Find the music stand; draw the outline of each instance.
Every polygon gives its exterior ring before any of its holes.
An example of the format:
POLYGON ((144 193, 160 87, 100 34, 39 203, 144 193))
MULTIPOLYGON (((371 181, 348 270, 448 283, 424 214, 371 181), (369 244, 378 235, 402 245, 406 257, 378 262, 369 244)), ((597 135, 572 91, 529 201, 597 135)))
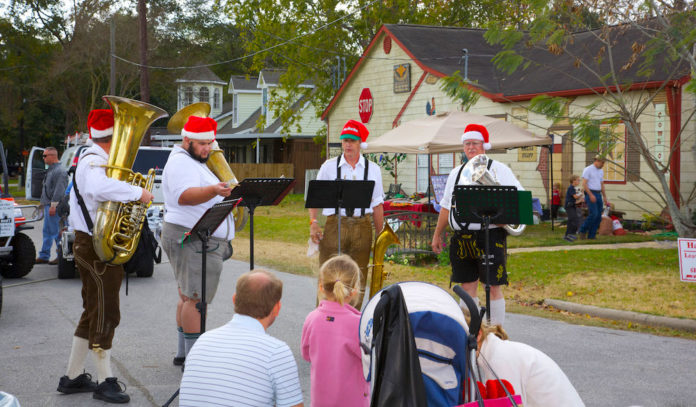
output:
MULTIPOLYGON (((210 237, 218 228, 223 221, 228 217, 231 212, 239 203, 241 199, 235 199, 231 200, 226 198, 222 201, 217 203, 208 209, 201 217, 193 227, 188 235, 195 235, 201 240, 202 246, 202 256, 201 279, 202 286, 201 291, 201 301, 195 305, 200 314, 200 333, 205 333, 206 313, 207 308, 206 297, 206 269, 208 241, 210 237)), ((174 399, 178 396, 180 389, 177 389, 167 402, 162 407, 168 407, 174 399)))
POLYGON ((312 180, 309 183, 305 208, 334 208, 338 217, 338 239, 338 254, 341 255, 341 235, 340 208, 346 208, 361 209, 370 207, 375 181, 369 180, 357 180, 353 181, 345 180, 312 180))
POLYGON ((231 195, 224 199, 229 200, 241 199, 240 205, 248 207, 250 216, 250 270, 254 270, 254 211, 257 206, 274 206, 280 203, 285 196, 290 192, 296 181, 294 178, 246 178, 237 186, 232 190, 231 195))
POLYGON ((457 185, 454 189, 454 219, 459 223, 480 223, 485 235, 484 259, 486 278, 485 288, 486 298, 485 311, 489 325, 491 320, 490 309, 490 284, 489 227, 492 221, 497 224, 518 224, 520 221, 518 201, 518 192, 516 187, 512 186, 484 185, 457 185))

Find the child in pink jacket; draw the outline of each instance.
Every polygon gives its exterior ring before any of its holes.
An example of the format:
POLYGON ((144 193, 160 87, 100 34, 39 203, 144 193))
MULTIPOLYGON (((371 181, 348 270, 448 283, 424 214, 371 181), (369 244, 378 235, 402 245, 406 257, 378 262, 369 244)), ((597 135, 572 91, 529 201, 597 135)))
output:
POLYGON ((370 406, 369 386, 363 376, 359 338, 359 330, 360 312, 348 303, 356 298, 359 291, 360 270, 356 262, 347 255, 340 255, 327 260, 321 267, 319 275, 319 292, 321 300, 318 307, 307 316, 303 326, 301 345, 302 355, 304 359, 311 363, 311 406, 316 407, 349 406, 353 407, 370 406))

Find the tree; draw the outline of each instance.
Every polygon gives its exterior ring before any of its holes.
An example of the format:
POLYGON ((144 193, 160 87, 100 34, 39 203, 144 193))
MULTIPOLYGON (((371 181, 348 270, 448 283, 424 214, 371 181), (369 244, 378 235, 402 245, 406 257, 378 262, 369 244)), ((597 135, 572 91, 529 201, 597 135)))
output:
POLYGON ((559 98, 543 94, 532 99, 528 108, 555 121, 568 120, 573 126, 573 137, 591 151, 608 154, 616 143, 616 128, 625 125, 628 145, 634 146, 657 180, 657 184, 639 178, 650 190, 645 192, 668 210, 676 231, 683 237, 696 237, 696 230, 690 210, 679 210, 694 204, 696 190, 680 191, 678 183, 674 191, 674 173, 670 167, 671 158, 678 148, 695 136, 684 129, 691 125, 696 112, 694 108, 684 114, 678 136, 667 149, 668 158, 662 162, 644 135, 647 126, 640 125, 646 111, 657 95, 666 90, 670 94, 680 81, 688 80, 682 91, 696 93, 696 81, 690 74, 696 66, 694 59, 694 41, 696 37, 696 18, 693 2, 645 0, 641 2, 614 0, 587 0, 561 1, 551 4, 541 1, 531 0, 526 3, 534 17, 522 24, 501 20, 490 24, 486 36, 489 43, 500 46, 501 51, 493 58, 497 68, 512 76, 542 70, 584 82, 588 89, 593 89, 597 102, 584 105, 573 98, 559 98), (561 59, 572 62, 573 68, 559 68, 561 59))
POLYGON ((492 0, 469 0, 454 2, 435 0, 418 1, 408 0, 361 0, 347 1, 329 0, 320 2, 303 0, 298 1, 282 0, 229 0, 223 3, 222 9, 236 24, 240 31, 245 51, 252 56, 251 69, 258 70, 266 68, 281 67, 287 71, 280 79, 281 92, 273 92, 270 96, 270 108, 274 116, 282 119, 282 133, 287 134, 293 129, 298 130, 299 115, 290 108, 301 97, 306 97, 314 106, 317 113, 321 114, 336 91, 332 77, 338 59, 342 59, 342 66, 350 68, 356 64, 362 52, 384 23, 409 23, 414 24, 479 26, 494 17, 499 17, 508 12, 508 6, 517 2, 503 2, 492 0), (316 86, 313 90, 299 86, 309 80, 316 86))

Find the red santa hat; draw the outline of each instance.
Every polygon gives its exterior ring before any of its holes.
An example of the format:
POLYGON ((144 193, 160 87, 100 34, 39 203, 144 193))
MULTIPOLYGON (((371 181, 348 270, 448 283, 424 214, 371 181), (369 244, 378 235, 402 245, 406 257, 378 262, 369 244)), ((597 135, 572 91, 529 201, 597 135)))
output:
POLYGON ((189 139, 202 140, 215 140, 215 136, 217 131, 217 123, 214 119, 207 117, 190 116, 187 121, 181 132, 182 136, 188 137, 189 139))
POLYGON ((114 119, 114 114, 112 109, 93 109, 88 116, 88 124, 90 139, 98 139, 107 137, 113 135, 114 119))
POLYGON ((466 126, 466 127, 461 137, 462 144, 467 140, 476 140, 483 141, 483 146, 484 150, 488 150, 491 148, 491 144, 489 142, 489 135, 488 131, 485 126, 477 124, 470 124, 466 126))
POLYGON ((344 126, 341 132, 339 139, 352 139, 356 140, 361 141, 360 148, 362 149, 366 149, 368 145, 366 142, 369 132, 365 125, 359 121, 353 120, 349 120, 344 126))

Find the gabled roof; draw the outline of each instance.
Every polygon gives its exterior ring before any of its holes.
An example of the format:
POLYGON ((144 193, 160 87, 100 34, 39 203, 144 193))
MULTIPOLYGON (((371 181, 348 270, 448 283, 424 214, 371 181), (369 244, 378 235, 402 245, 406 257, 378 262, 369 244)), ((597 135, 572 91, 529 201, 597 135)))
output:
POLYGON ((248 118, 237 127, 233 127, 232 121, 230 121, 224 126, 218 130, 218 134, 232 134, 246 132, 254 131, 256 128, 256 124, 261 115, 261 107, 259 107, 248 118))
MULTIPOLYGON (((496 69, 491 59, 503 48, 490 46, 484 38, 485 30, 468 28, 385 24, 374 37, 322 115, 324 120, 349 82, 355 77, 374 47, 386 36, 403 49, 422 70, 438 77, 448 76, 457 71, 464 77, 465 63, 463 49, 468 50, 467 76, 473 86, 481 91, 482 95, 498 102, 504 102, 528 100, 540 94, 550 94, 558 96, 571 96, 601 92, 607 87, 611 87, 614 83, 603 84, 590 69, 605 73, 609 72, 609 57, 604 57, 599 65, 594 60, 604 45, 597 37, 601 30, 579 32, 574 34, 574 42, 566 46, 568 53, 556 55, 544 48, 526 47, 523 41, 515 50, 520 54, 541 64, 532 64, 526 69, 518 69, 515 73, 508 75, 496 69), (588 62, 588 69, 577 62, 588 62)), ((672 66, 667 66, 661 61, 656 61, 654 72, 650 77, 639 76, 640 60, 622 70, 616 69, 622 83, 632 83, 634 88, 658 87, 663 81, 681 79, 690 73, 686 65, 678 67, 676 74, 670 74, 672 66)), ((632 57, 634 44, 644 44, 649 38, 640 30, 629 25, 611 27, 613 65, 623 67, 632 57)))
MULTIPOLYGON (((258 80, 257 87, 262 88, 264 84, 271 87, 279 86, 280 82, 280 77, 287 71, 283 69, 273 68, 262 69, 259 75, 258 80)), ((298 86, 302 87, 314 87, 314 83, 310 80, 306 80, 298 86)))
POLYGON ((258 80, 258 76, 249 76, 248 78, 244 75, 233 75, 230 77, 229 84, 228 93, 232 94, 233 93, 243 92, 245 93, 249 92, 258 93, 262 92, 257 87, 258 80))
POLYGON ((189 70, 180 78, 174 82, 181 83, 193 82, 212 83, 222 85, 226 85, 227 83, 221 79, 211 70, 206 66, 202 66, 200 67, 196 67, 189 70))
MULTIPOLYGON (((278 132, 282 124, 282 119, 278 118, 265 129, 264 128, 264 132, 270 133, 274 133, 278 132)), ((307 96, 303 96, 294 103, 290 108, 293 111, 298 112, 302 109, 309 99, 307 96)))

